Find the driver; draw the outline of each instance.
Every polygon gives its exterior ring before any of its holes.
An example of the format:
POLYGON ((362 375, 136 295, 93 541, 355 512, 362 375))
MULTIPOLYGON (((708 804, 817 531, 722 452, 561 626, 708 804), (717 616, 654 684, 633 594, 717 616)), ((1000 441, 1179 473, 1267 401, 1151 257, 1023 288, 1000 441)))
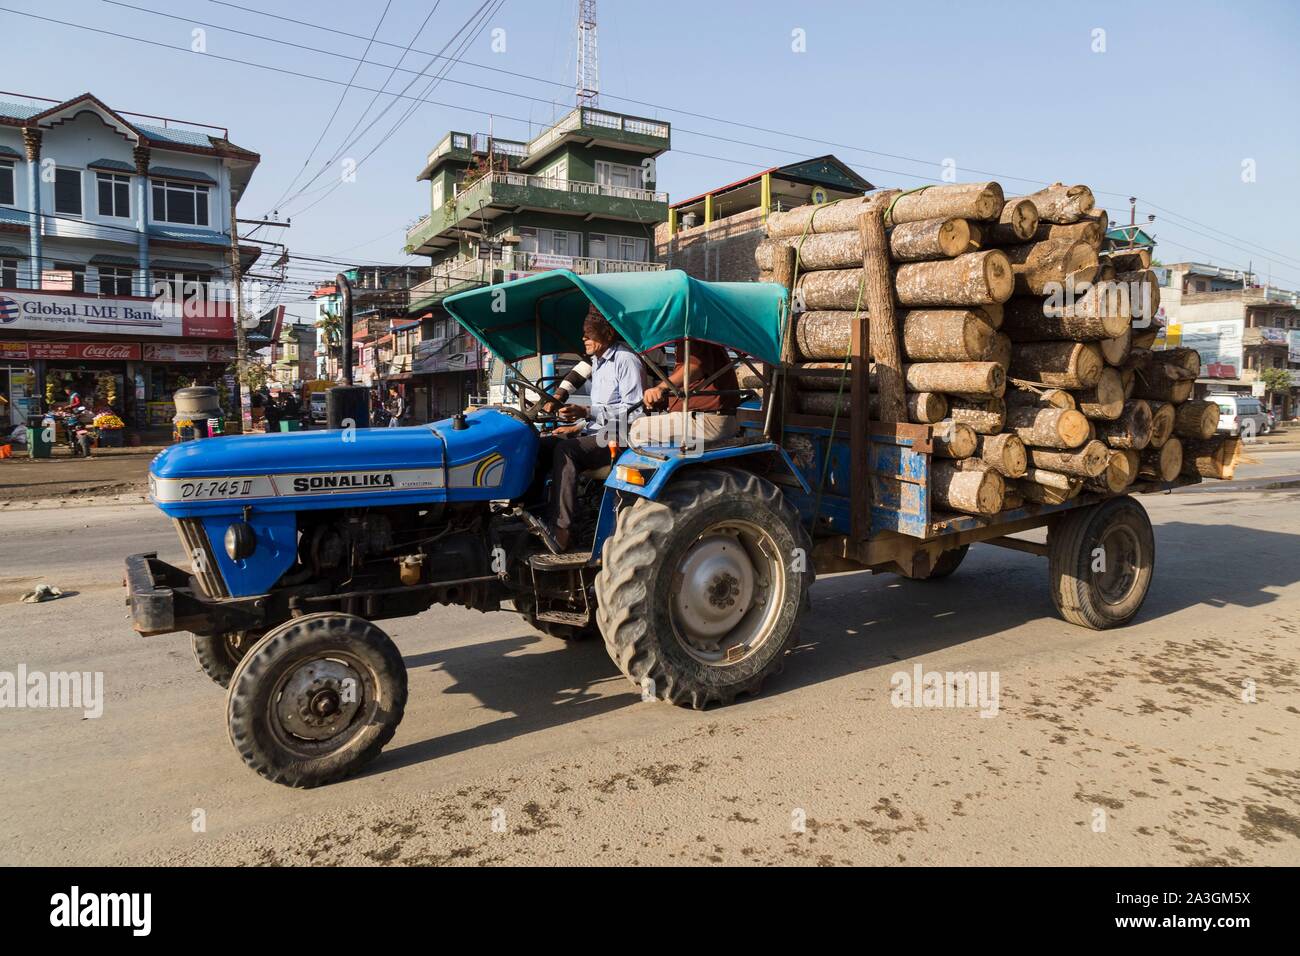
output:
MULTIPOLYGON (((551 481, 548 500, 548 517, 551 532, 561 552, 568 552, 572 541, 572 524, 577 501, 577 478, 580 471, 606 466, 612 461, 611 446, 624 445, 628 424, 640 415, 640 410, 630 411, 641 402, 643 392, 642 369, 636 354, 623 343, 605 318, 593 305, 589 309, 583 328, 583 348, 592 358, 590 409, 576 404, 565 404, 556 411, 559 418, 573 423, 560 426, 541 438, 539 450, 539 476, 550 472, 551 481)), ((550 403, 547 410, 554 410, 554 403, 550 403)))

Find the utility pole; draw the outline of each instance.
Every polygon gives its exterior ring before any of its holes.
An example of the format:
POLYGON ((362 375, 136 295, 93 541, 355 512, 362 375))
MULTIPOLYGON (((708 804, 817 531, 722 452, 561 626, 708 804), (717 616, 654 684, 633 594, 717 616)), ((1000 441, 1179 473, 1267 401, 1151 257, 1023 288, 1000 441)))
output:
POLYGON ((238 221, 236 215, 236 201, 232 190, 229 211, 231 244, 230 251, 230 263, 233 291, 231 310, 234 323, 237 349, 236 364, 236 375, 240 398, 241 433, 246 434, 252 432, 252 409, 248 381, 248 346, 246 332, 243 321, 242 306, 241 266, 238 239, 238 221))

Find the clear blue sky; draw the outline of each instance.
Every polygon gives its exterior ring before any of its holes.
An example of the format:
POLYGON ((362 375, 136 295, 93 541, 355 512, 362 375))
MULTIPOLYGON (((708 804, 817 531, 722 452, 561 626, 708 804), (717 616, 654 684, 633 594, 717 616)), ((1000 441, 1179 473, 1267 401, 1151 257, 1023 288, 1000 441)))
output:
MULTIPOLYGON (((1115 219, 1128 221, 1128 195, 1139 196, 1139 221, 1154 212, 1159 258, 1207 260, 1234 268, 1252 263, 1261 279, 1300 289, 1300 6, 1285 2, 1038 2, 820 3, 603 0, 599 5, 602 106, 671 121, 675 149, 659 161, 659 186, 680 199, 778 163, 832 151, 877 185, 915 186, 941 177, 943 160, 953 159, 960 181, 998 178, 1010 194, 1033 191, 1036 181, 1086 182, 1115 219), (803 30, 807 52, 792 51, 794 30, 803 30), (1244 160, 1254 160, 1255 182, 1242 182, 1244 160), (1094 52, 1096 30, 1104 30, 1105 52, 1094 52), (691 113, 763 127, 766 133, 691 113)), ((0 0, 2 7, 155 41, 182 52, 0 11, 7 42, 4 87, 60 99, 89 89, 114 107, 229 126, 232 139, 264 158, 240 207, 241 217, 261 216, 277 202, 304 165, 363 53, 367 58, 345 98, 299 185, 336 155, 361 161, 354 181, 338 186, 338 163, 281 211, 294 221, 284 235, 295 254, 399 263, 405 226, 429 211, 426 184, 414 181, 428 150, 449 130, 487 131, 522 140, 573 104, 576 0, 507 0, 434 89, 420 77, 407 93, 448 105, 423 104, 393 132, 411 102, 383 94, 367 114, 376 89, 401 91, 413 74, 389 72, 434 4, 393 0, 381 24, 385 0, 231 0, 242 5, 356 35, 361 39, 269 18, 210 0, 129 0, 173 19, 97 0, 0 0), (351 146, 344 137, 363 114, 362 129, 389 103, 394 106, 351 146), (337 81, 330 83, 218 59, 227 57, 337 81), (206 29, 206 54, 190 52, 194 28, 206 29), (493 29, 504 29, 504 51, 493 51, 493 29), (399 46, 365 45, 378 24, 377 39, 399 46), (274 38, 269 41, 225 31, 218 26, 274 38)), ((482 0, 442 0, 401 65, 420 71, 480 6, 482 0)), ((290 273, 301 282, 331 270, 297 262, 290 273)))

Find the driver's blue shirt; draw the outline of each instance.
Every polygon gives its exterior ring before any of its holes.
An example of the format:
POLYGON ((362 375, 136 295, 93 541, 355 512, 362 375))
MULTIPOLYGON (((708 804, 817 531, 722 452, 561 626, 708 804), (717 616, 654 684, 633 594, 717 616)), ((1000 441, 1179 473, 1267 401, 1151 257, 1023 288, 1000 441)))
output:
POLYGON ((627 409, 641 402, 643 393, 642 371, 639 359, 626 345, 616 343, 607 349, 603 356, 592 358, 592 371, 590 392, 591 412, 582 431, 582 435, 591 435, 609 428, 608 434, 622 442, 625 438, 627 425, 642 415, 640 408, 630 414, 627 409))

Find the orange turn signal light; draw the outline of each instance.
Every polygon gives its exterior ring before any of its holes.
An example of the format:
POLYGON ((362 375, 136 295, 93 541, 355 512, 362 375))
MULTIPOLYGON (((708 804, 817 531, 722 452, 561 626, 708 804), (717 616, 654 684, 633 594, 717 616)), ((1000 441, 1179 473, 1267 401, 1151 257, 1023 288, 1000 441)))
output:
POLYGON ((646 478, 643 472, 635 467, 624 465, 618 465, 615 470, 615 476, 617 480, 625 484, 644 486, 646 483, 646 478))

